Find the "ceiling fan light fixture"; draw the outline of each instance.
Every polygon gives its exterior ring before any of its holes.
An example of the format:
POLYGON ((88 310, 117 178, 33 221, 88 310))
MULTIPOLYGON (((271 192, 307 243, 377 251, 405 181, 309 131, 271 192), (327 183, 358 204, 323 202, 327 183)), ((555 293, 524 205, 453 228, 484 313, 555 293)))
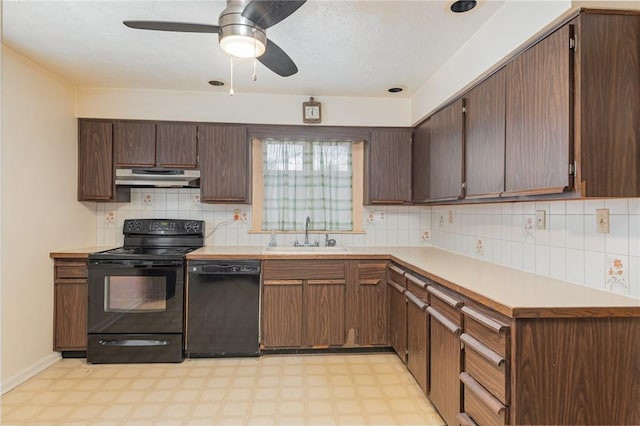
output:
POLYGON ((265 52, 266 48, 265 44, 256 37, 245 35, 238 35, 230 34, 232 35, 220 36, 220 47, 228 54, 235 57, 244 58, 253 58, 261 56, 265 52))

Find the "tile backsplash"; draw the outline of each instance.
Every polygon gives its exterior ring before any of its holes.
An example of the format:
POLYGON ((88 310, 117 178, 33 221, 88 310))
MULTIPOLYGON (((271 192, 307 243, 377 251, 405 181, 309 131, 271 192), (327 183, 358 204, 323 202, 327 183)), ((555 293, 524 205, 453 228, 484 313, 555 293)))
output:
MULTIPOLYGON (((271 234, 249 233, 252 217, 251 205, 229 205, 200 203, 199 189, 141 189, 133 188, 131 192, 131 201, 127 203, 97 203, 97 245, 119 245, 123 243, 122 227, 125 219, 142 218, 171 218, 204 220, 207 237, 205 243, 209 245, 256 245, 267 246, 271 234)), ((330 234, 330 237, 336 240, 338 245, 349 246, 419 246, 429 244, 431 221, 430 209, 406 206, 386 206, 382 208, 365 208, 363 214, 365 234, 330 234)), ((277 234, 276 238, 278 245, 292 245, 295 240, 301 241, 305 238, 302 234, 277 234)), ((325 235, 310 234, 310 241, 319 240, 322 245, 325 235)))
POLYGON ((528 202, 432 207, 431 212, 432 219, 431 242, 433 246, 532 273, 640 298, 640 199, 601 199, 542 202, 528 202), (609 209, 610 233, 597 233, 596 209, 609 209), (544 211, 543 229, 537 229, 536 211, 544 211))
MULTIPOLYGON (((329 234, 339 245, 360 247, 369 246, 433 246, 509 267, 574 283, 640 298, 640 199, 607 199, 540 202, 527 202, 426 207, 410 206, 393 206, 365 207, 363 212, 364 234, 329 234), (596 209, 609 209, 610 232, 605 234, 596 232, 596 209), (538 228, 536 212, 544 211, 543 229, 538 228)), ((252 205, 228 205, 200 203, 199 189, 132 189, 130 203, 97 203, 97 245, 122 245, 122 225, 126 218, 176 218, 204 220, 206 224, 206 245, 250 245, 267 246, 270 234, 250 233, 252 205)), ((278 234, 276 238, 278 245, 292 245, 295 240, 302 241, 302 234, 278 234)), ((324 235, 312 234, 310 240, 323 242, 324 235)))

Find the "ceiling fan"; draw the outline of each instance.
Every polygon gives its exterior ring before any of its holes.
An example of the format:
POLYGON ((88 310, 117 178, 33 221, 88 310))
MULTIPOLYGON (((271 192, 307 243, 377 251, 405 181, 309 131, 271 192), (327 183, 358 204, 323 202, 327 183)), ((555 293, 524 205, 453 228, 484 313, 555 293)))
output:
POLYGON ((304 4, 307 0, 253 0, 249 1, 241 0, 227 0, 227 6, 219 16, 218 25, 163 21, 122 21, 125 26, 136 29, 182 32, 211 33, 218 33, 220 47, 231 56, 245 58, 255 58, 268 68, 282 77, 287 77, 297 73, 298 69, 292 59, 276 44, 267 38, 266 29, 280 22, 293 13, 304 4))

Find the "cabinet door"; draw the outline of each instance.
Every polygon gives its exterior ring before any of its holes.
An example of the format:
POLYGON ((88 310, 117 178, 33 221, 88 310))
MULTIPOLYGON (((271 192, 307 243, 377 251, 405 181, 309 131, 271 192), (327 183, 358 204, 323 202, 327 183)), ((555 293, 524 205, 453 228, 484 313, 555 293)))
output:
POLYGON ((99 121, 79 120, 78 143, 78 200, 83 201, 110 200, 114 198, 113 163, 112 123, 99 121))
POLYGON ((114 122, 114 138, 115 160, 117 167, 154 167, 156 163, 155 154, 155 140, 156 132, 155 123, 129 122, 114 122))
POLYGON ((159 123, 156 128, 156 164, 158 167, 175 168, 197 168, 197 128, 195 124, 173 124, 159 123))
POLYGON ((577 29, 578 49, 575 55, 579 58, 580 72, 576 74, 576 86, 579 90, 577 113, 580 117, 576 121, 580 150, 575 152, 578 161, 577 180, 582 197, 640 197, 640 109, 640 24, 640 16, 629 14, 622 15, 585 13, 580 15, 580 24, 577 29))
POLYGON ((54 350, 59 351, 86 350, 87 344, 87 308, 88 304, 87 293, 87 282, 80 282, 78 283, 60 283, 55 285, 55 316, 54 321, 55 327, 54 350))
POLYGON ((270 348, 277 347, 298 347, 302 345, 303 317, 302 309, 303 305, 302 280, 265 280, 263 284, 262 313, 262 340, 264 347, 270 348))
POLYGON ((463 100, 460 99, 432 116, 430 120, 431 124, 430 143, 430 164, 429 168, 430 176, 429 180, 430 186, 429 199, 433 201, 442 200, 455 200, 463 197, 462 185, 463 181, 463 100))
POLYGON ((429 331, 428 327, 429 317, 426 311, 426 304, 411 293, 406 293, 408 301, 407 306, 407 368, 411 372, 423 391, 427 394, 428 388, 428 362, 429 358, 428 345, 428 335, 429 331))
POLYGON ((497 197, 504 191, 505 169, 504 163, 505 151, 505 89, 504 70, 501 70, 469 92, 465 97, 466 104, 465 129, 465 162, 466 172, 465 176, 466 184, 466 198, 483 197, 497 197))
POLYGON ((204 125, 198 127, 198 147, 200 160, 201 180, 201 200, 205 202, 228 202, 245 203, 250 202, 249 189, 251 170, 249 143, 246 134, 246 127, 242 126, 204 125))
POLYGON ((387 337, 388 319, 387 314, 388 306, 387 301, 386 266, 386 262, 370 261, 372 262, 361 261, 359 264, 359 274, 357 291, 358 327, 358 344, 363 345, 383 345, 387 344, 387 337))
POLYGON ((538 43, 507 64, 506 68, 506 175, 505 190, 507 194, 515 195, 560 193, 568 189, 571 183, 569 177, 570 152, 573 144, 571 130, 572 55, 569 46, 570 26, 566 25, 538 43))
POLYGON ((305 337, 307 346, 339 346, 344 344, 346 339, 345 322, 345 312, 346 284, 345 280, 307 280, 304 297, 305 315, 304 321, 306 326, 305 337))
POLYGON ((367 185, 366 204, 402 204, 411 202, 411 129, 383 130, 374 129, 371 133, 371 139, 368 144, 367 185))
POLYGON ((449 426, 456 424, 456 416, 461 410, 461 385, 459 380, 461 356, 459 337, 442 323, 432 317, 430 323, 430 390, 429 397, 441 416, 449 426))
POLYGON ((430 153, 431 120, 427 120, 414 129, 412 148, 412 200, 415 202, 421 202, 428 201, 430 192, 430 163, 431 151, 430 153))
POLYGON ((401 292, 402 288, 396 284, 390 281, 388 290, 389 304, 389 336, 390 344, 401 360, 406 363, 407 331, 407 305, 405 297, 401 292))

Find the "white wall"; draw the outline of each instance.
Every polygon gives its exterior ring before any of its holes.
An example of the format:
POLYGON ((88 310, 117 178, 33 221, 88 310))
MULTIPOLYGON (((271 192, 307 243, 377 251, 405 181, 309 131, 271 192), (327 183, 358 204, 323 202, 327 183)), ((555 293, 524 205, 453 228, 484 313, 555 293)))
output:
MULTIPOLYGON (((411 110, 411 124, 413 125, 425 118, 442 104, 467 87, 516 49, 566 12, 571 9, 571 0, 548 0, 544 1, 518 0, 505 0, 504 3, 461 49, 456 52, 413 96, 411 110)), ((481 1, 477 7, 482 7, 481 1)))
MULTIPOLYGON (((233 97, 226 93, 193 92, 175 91, 122 89, 102 89, 80 88, 77 97, 77 117, 144 119, 197 121, 268 124, 286 124, 295 125, 302 124, 302 102, 307 101, 307 97, 287 95, 273 95, 236 93, 233 97)), ((322 125, 351 126, 409 126, 411 101, 406 99, 327 97, 315 98, 322 103, 322 125)))
POLYGON ((75 116, 75 89, 10 49, 2 47, 2 165, 1 188, 2 208, 1 241, 2 263, 1 275, 2 327, 2 392, 7 390, 55 360, 59 356, 52 351, 53 305, 53 263, 49 256, 50 251, 95 245, 95 203, 85 205, 76 201, 77 175, 77 126, 75 116))

